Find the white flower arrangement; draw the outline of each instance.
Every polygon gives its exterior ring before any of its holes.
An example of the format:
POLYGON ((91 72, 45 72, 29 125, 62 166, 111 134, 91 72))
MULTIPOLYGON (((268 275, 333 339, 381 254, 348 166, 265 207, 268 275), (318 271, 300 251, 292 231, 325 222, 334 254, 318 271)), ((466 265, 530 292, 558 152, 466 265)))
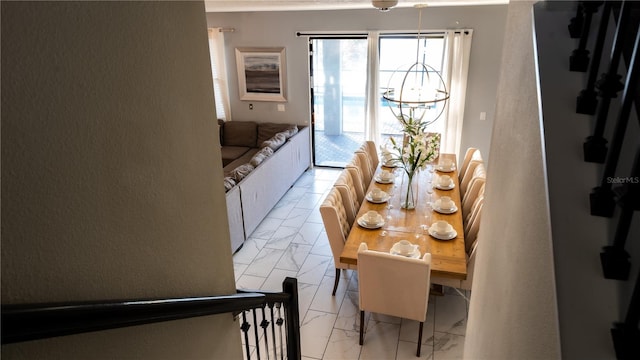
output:
POLYGON ((429 164, 431 164, 439 157, 440 133, 429 133, 421 132, 412 134, 406 131, 402 147, 400 146, 392 136, 390 139, 394 152, 391 156, 391 160, 400 164, 408 176, 412 178, 417 171, 422 170, 429 164))

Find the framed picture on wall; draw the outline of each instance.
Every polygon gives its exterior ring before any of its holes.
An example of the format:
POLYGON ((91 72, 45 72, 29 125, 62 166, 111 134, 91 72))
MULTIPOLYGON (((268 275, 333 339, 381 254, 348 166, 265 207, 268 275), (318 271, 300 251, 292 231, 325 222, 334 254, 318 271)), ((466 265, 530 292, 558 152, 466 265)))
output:
POLYGON ((283 102, 287 101, 286 96, 286 64, 285 47, 278 48, 236 48, 236 59, 238 75, 239 92, 240 100, 269 101, 283 102))

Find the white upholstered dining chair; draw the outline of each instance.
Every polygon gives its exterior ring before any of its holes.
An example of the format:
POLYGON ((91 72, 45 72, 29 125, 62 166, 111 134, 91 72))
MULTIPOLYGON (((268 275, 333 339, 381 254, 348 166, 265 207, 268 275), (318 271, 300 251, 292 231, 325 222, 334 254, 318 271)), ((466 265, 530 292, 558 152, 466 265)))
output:
POLYGON ((471 160, 477 160, 482 161, 482 157, 479 149, 471 147, 466 150, 462 165, 459 168, 458 174, 459 178, 459 181, 462 181, 464 175, 468 167, 471 160))
POLYGON ((446 286, 454 288, 466 301, 469 301, 468 297, 463 293, 459 290, 471 290, 473 280, 475 263, 477 249, 479 242, 477 241, 471 245, 470 252, 467 256, 467 274, 466 279, 462 280, 442 277, 435 275, 431 276, 431 283, 434 284, 446 286))
POLYGON ((416 259, 387 253, 368 250, 366 243, 361 243, 358 252, 358 272, 360 319, 360 345, 364 344, 364 323, 365 311, 389 315, 419 321, 420 323, 416 356, 420 356, 423 326, 426 319, 430 286, 431 254, 426 252, 420 259, 416 259))
POLYGON ((361 163, 363 176, 363 179, 366 184, 367 189, 370 184, 374 174, 375 169, 372 165, 368 152, 366 150, 366 146, 362 145, 354 154, 354 156, 358 157, 361 163))
MULTIPOLYGON (((359 157, 354 154, 354 155, 350 161, 346 166, 345 169, 348 169, 353 174, 354 170, 359 173, 360 187, 362 189, 363 199, 370 184, 370 182, 366 182, 364 174, 365 169, 359 157)), ((359 176, 352 176, 353 179, 355 179, 359 176)), ((358 187, 356 187, 357 192, 358 187)))
POLYGON ((467 190, 472 179, 479 177, 486 177, 486 171, 483 162, 480 160, 471 160, 463 178, 460 182, 460 191, 461 197, 463 200, 467 190))
POLYGON ((336 270, 333 290, 332 294, 334 297, 339 283, 341 269, 357 269, 356 265, 347 264, 340 261, 340 256, 344 248, 345 243, 351 228, 351 226, 347 220, 346 213, 340 193, 336 188, 332 188, 323 202, 320 207, 320 211, 321 215, 332 253, 336 270))
POLYGON ((454 288, 465 300, 469 301, 468 297, 459 290, 471 290, 472 283, 475 264, 475 260, 477 248, 480 241, 478 237, 479 233, 482 210, 484 202, 484 196, 480 195, 476 200, 469 215, 469 218, 464 228, 465 238, 465 250, 467 258, 467 274, 466 279, 462 280, 456 279, 439 277, 435 275, 431 277, 431 283, 439 285, 448 286, 454 288))
POLYGON ((340 193, 346 212, 347 218, 350 225, 353 226, 355 220, 360 207, 360 203, 355 189, 355 185, 351 173, 347 170, 343 170, 340 174, 337 180, 335 181, 334 186, 340 193))
POLYGON ((370 163, 371 165, 374 170, 378 167, 379 163, 379 156, 377 150, 377 148, 374 141, 368 140, 366 141, 365 142, 366 148, 370 158, 370 163))
POLYGON ((484 196, 480 195, 476 200, 473 207, 471 212, 468 217, 464 226, 464 230, 465 250, 468 255, 471 251, 471 249, 477 240, 480 225, 480 221, 483 207, 484 203, 484 196))
POLYGON ((357 167, 348 166, 344 169, 349 172, 351 176, 354 186, 358 202, 361 204, 363 203, 366 194, 367 188, 363 188, 364 185, 360 171, 357 167))
POLYGON ((483 177, 477 177, 479 178, 472 179, 462 200, 462 209, 463 219, 464 221, 471 212, 471 209, 475 201, 479 196, 484 195, 484 191, 486 179, 483 177))

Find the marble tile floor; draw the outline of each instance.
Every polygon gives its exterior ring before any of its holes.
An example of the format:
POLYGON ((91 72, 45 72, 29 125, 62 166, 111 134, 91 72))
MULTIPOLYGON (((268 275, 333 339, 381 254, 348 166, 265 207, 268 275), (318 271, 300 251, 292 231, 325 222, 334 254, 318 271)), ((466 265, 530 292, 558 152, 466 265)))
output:
MULTIPOLYGON (((357 272, 353 270, 342 271, 341 278, 335 298, 331 293, 335 277, 332 255, 318 208, 340 172, 335 169, 316 168, 306 171, 260 225, 233 258, 237 288, 281 291, 282 282, 286 276, 298 278, 301 327, 302 359, 415 359, 418 333, 418 322, 384 315, 367 313, 365 323, 366 329, 364 346, 359 345, 359 318, 357 272)), ((430 295, 428 314, 423 333, 421 359, 461 359, 462 355, 468 311, 468 303, 452 289, 445 288, 444 296, 430 295)), ((251 352, 255 349, 250 339, 251 352)))

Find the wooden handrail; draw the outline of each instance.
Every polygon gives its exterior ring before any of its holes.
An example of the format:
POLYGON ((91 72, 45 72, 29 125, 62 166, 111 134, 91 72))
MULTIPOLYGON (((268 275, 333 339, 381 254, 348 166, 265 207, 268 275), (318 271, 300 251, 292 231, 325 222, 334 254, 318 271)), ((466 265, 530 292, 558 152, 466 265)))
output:
MULTIPOLYGON (((241 293, 225 296, 137 300, 118 300, 98 302, 80 302, 62 303, 2 305, 2 344, 6 344, 95 331, 203 316, 242 311, 262 307, 267 301, 270 294, 254 293, 241 293)), ((287 299, 289 294, 283 294, 287 299)))

